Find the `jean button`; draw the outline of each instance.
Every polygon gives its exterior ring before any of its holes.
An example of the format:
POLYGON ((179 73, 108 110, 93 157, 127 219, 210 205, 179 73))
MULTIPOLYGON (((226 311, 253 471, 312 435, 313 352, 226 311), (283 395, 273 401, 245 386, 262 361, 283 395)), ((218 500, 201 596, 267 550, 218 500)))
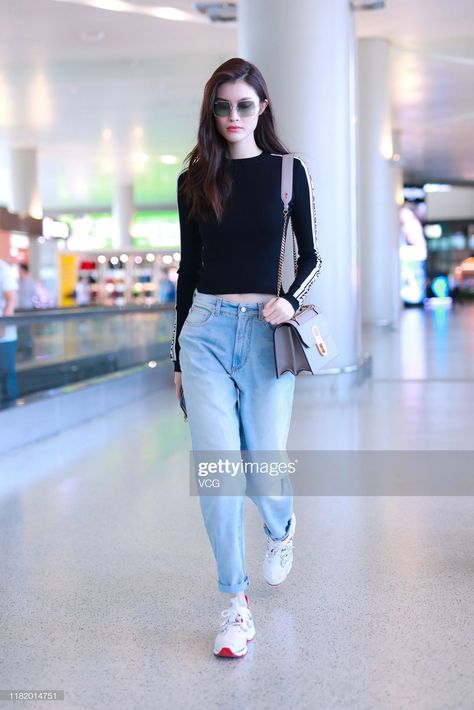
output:
POLYGON ((246 310, 247 310, 245 306, 242 306, 241 308, 241 312, 246 312, 246 310))

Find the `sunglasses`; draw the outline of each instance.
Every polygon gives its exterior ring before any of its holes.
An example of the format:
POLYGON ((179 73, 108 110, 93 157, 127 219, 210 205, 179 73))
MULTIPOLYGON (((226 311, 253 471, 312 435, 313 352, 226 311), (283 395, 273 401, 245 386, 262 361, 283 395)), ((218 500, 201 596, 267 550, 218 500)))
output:
MULTIPOLYGON (((228 100, 222 99, 215 99, 213 107, 213 114, 217 117, 226 117, 230 116, 233 106, 228 100)), ((249 117, 254 115, 259 104, 251 100, 242 100, 237 103, 237 114, 241 117, 249 117)))
POLYGON ((187 413, 186 404, 184 396, 183 388, 181 385, 180 392, 179 404, 183 412, 184 416, 185 423, 188 419, 187 413))

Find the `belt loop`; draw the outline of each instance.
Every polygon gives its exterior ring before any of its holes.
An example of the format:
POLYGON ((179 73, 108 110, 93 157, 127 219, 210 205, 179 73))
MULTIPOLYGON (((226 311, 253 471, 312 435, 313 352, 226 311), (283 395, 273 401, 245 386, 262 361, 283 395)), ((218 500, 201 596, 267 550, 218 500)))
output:
POLYGON ((216 297, 215 305, 214 310, 214 314, 218 316, 219 314, 220 316, 220 310, 222 302, 222 298, 218 297, 216 297))
POLYGON ((263 318, 262 311, 265 304, 266 303, 260 302, 258 302, 258 314, 259 320, 263 320, 263 318))

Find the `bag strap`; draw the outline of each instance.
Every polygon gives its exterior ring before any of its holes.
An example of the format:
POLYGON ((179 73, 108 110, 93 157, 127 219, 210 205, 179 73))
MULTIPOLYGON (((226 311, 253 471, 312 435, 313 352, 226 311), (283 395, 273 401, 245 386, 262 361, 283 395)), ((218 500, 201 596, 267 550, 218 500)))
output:
POLYGON ((288 211, 289 202, 291 201, 292 197, 293 182, 292 178, 293 174, 293 153, 282 155, 281 189, 281 195, 284 206, 284 210, 288 211))
MULTIPOLYGON (((294 153, 290 153, 282 155, 281 191, 281 196, 283 203, 283 211, 284 219, 278 271, 277 292, 278 297, 281 291, 283 267, 285 251, 287 224, 288 226, 289 203, 292 199, 293 181, 293 173, 294 153)), ((296 257, 297 248, 294 231, 290 220, 293 242, 294 274, 296 278, 297 271, 297 255, 296 257)))

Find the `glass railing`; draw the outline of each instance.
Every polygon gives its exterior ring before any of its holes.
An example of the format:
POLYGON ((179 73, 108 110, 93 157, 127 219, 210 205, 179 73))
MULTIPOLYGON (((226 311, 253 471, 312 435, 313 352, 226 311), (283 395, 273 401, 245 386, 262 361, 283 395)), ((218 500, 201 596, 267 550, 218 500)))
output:
POLYGON ((174 316, 174 304, 149 306, 132 306, 121 308, 82 308, 16 313, 14 317, 0 318, 0 406, 5 406, 19 398, 35 393, 60 387, 149 362, 169 361, 170 341, 174 316))

